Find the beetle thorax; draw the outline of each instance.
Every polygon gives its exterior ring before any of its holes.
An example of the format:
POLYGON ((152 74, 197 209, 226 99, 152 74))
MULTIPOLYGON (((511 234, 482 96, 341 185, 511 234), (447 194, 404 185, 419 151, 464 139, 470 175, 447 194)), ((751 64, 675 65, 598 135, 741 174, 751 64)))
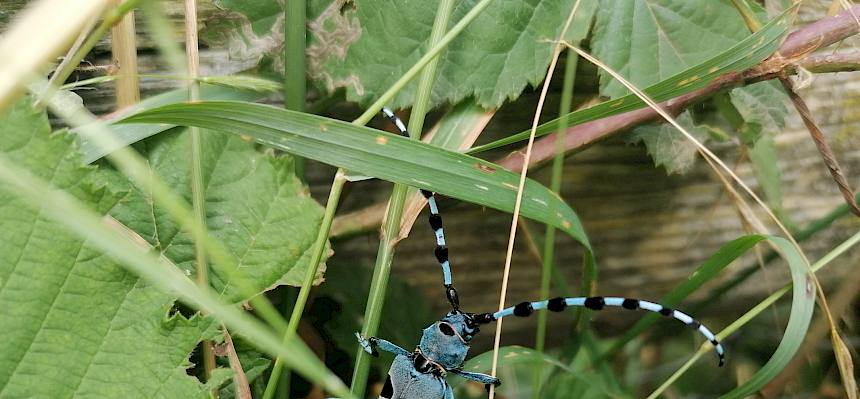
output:
POLYGON ((469 316, 458 312, 452 312, 441 320, 425 328, 419 346, 420 351, 428 358, 448 369, 456 368, 460 366, 466 358, 469 348, 469 342, 478 329, 469 326, 467 322, 469 316))

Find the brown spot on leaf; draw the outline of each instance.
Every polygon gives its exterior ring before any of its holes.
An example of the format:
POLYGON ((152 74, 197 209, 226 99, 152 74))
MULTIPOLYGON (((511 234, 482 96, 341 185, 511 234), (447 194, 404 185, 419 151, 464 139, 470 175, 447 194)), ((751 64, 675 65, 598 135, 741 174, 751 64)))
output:
POLYGON ((388 138, 384 136, 380 135, 376 137, 376 143, 380 145, 386 145, 388 140, 388 138))
POLYGON ((480 170, 486 173, 495 173, 496 171, 496 169, 487 165, 476 163, 475 166, 480 170))

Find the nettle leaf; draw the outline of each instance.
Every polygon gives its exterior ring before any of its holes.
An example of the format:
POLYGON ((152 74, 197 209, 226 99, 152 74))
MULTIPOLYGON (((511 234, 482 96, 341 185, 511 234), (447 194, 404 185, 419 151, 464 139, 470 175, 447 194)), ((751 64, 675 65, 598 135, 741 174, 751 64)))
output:
MULTIPOLYGON (((682 174, 688 172, 696 160, 697 149, 696 145, 674 127, 668 124, 648 125, 635 128, 627 139, 627 143, 643 142, 657 166, 664 166, 669 174, 677 173, 682 174)), ((707 131, 694 125, 692 118, 688 112, 685 112, 675 119, 700 142, 704 142, 709 136, 707 131)))
MULTIPOLYGON (((535 85, 542 80, 551 57, 553 45, 551 41, 557 38, 574 4, 575 0, 508 0, 489 7, 458 36, 443 53, 431 101, 433 105, 458 102, 467 96, 474 96, 478 104, 488 108, 498 108, 505 100, 516 98, 527 84, 535 85)), ((309 48, 311 76, 322 82, 329 91, 346 86, 348 100, 364 103, 374 100, 406 72, 429 49, 426 42, 430 34, 437 7, 437 3, 417 0, 392 2, 383 0, 369 0, 356 3, 342 13, 325 12, 311 24, 312 44, 309 48), (341 36, 358 39, 354 42, 333 43, 328 39, 344 29, 352 29, 354 34, 341 36), (345 18, 349 24, 324 24, 323 18, 345 18)), ((597 1, 587 0, 582 2, 567 37, 569 41, 577 42, 586 35, 597 1)), ((414 99, 417 82, 412 82, 392 102, 392 106, 400 108, 410 105, 414 99)), ((477 0, 458 1, 451 19, 453 25, 476 4, 477 0)))
MULTIPOLYGON (((603 0, 597 15, 591 46, 595 56, 639 87, 645 87, 663 80, 702 62, 731 47, 749 35, 749 30, 729 0, 603 0)), ((601 69, 601 94, 613 98, 620 97, 630 92, 601 69)))
MULTIPOLYGON (((207 131, 202 134, 202 167, 206 202, 207 226, 211 234, 225 243, 236 259, 238 266, 259 292, 281 285, 301 285, 323 211, 320 205, 311 198, 307 189, 294 174, 293 158, 286 156, 275 156, 272 151, 259 152, 253 144, 232 135, 207 131)), ((129 193, 112 213, 180 267, 191 272, 194 268, 194 247, 190 234, 180 230, 178 224, 162 209, 153 203, 151 196, 129 187, 129 193)), ((152 169, 176 192, 191 202, 189 163, 190 145, 189 136, 180 130, 161 134, 144 141, 139 148, 146 156, 152 169)), ((213 288, 224 293, 227 301, 247 300, 213 268, 210 278, 213 288)), ((325 267, 321 264, 316 284, 320 283, 325 267)), ((125 179, 114 172, 108 179, 115 181, 125 179)))
MULTIPOLYGON (((186 374, 189 354, 201 339, 212 336, 215 330, 210 320, 196 316, 189 319, 170 312, 174 298, 142 282, 91 247, 0 186, 0 326, 0 340, 3 344, 3 354, 0 358, 0 397, 190 397, 209 397, 198 380, 186 374)), ((75 138, 65 133, 52 134, 45 113, 33 109, 25 99, 0 116, 0 149, 6 157, 89 204, 99 212, 108 213, 124 195, 99 185, 93 178, 96 168, 83 166, 73 144, 75 138)))
MULTIPOLYGON (((310 77, 330 92, 345 87, 348 100, 367 104, 391 86, 428 50, 427 44, 437 9, 437 3, 420 0, 387 1, 383 0, 365 0, 358 2, 343 0, 318 0, 309 2, 308 45, 308 70, 310 77)), ((459 102, 468 96, 474 96, 478 104, 486 108, 498 108, 505 100, 517 98, 527 84, 536 85, 544 78, 552 52, 552 41, 557 38, 576 0, 507 0, 490 6, 458 36, 443 53, 430 106, 459 102)), ((248 68, 269 64, 274 71, 283 72, 283 14, 278 0, 258 0, 249 2, 219 0, 215 3, 225 11, 207 19, 201 38, 214 45, 229 48, 231 58, 242 60, 248 68)), ((596 9, 597 0, 582 0, 565 40, 576 43, 587 35, 596 9)), ((411 82, 389 105, 398 108, 409 106, 414 100, 417 82, 411 82)), ((479 0, 465 0, 457 3, 451 19, 452 25, 466 14, 479 0)))

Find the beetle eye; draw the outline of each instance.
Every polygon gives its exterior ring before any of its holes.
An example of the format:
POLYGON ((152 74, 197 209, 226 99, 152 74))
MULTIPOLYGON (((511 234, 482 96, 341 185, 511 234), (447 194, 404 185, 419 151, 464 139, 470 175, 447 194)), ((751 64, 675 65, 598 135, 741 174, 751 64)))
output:
POLYGON ((444 334, 448 336, 452 336, 455 335, 455 332, 451 325, 447 323, 440 323, 438 329, 444 334))

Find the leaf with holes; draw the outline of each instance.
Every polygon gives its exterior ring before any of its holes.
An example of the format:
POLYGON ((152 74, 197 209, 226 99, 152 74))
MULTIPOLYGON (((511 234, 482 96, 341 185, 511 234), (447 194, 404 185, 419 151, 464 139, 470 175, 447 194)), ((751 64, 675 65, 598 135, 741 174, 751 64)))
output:
MULTIPOLYGON (((488 108, 497 108, 506 100, 518 97, 527 84, 536 85, 543 79, 552 54, 552 40, 557 38, 574 4, 575 0, 508 0, 489 7, 453 41, 442 55, 431 104, 456 103, 468 96, 474 96, 478 104, 488 108)), ((348 100, 366 103, 374 100, 387 89, 427 51, 426 39, 429 35, 437 6, 435 2, 369 0, 357 3, 343 15, 356 30, 356 41, 345 48, 332 46, 331 41, 323 40, 338 31, 339 25, 328 31, 319 19, 311 23, 312 43, 308 51, 313 55, 310 61, 312 76, 323 83, 330 90, 346 86, 348 100)), ((566 38, 569 42, 577 42, 586 36, 597 1, 583 0, 578 8, 576 17, 566 38)), ((398 108, 409 106, 414 99, 417 82, 412 82, 390 104, 398 108)), ((476 4, 477 0, 459 1, 450 20, 457 21, 476 4)))
MULTIPOLYGON (((592 43, 593 52, 596 57, 626 78, 638 87, 649 86, 694 66, 733 46, 750 34, 740 15, 729 0, 604 0, 597 16, 592 43)), ((630 92, 607 73, 601 69, 601 94, 613 98, 620 97, 630 92)))
MULTIPOLYGON (((188 319, 170 311, 175 298, 143 282, 116 265, 114 261, 53 222, 0 185, 0 326, 0 339, 4 347, 0 362, 0 397, 189 397, 207 398, 208 394, 196 379, 186 374, 189 355, 199 341, 215 332, 211 320, 197 316, 188 319)), ((94 179, 95 167, 83 167, 73 146, 74 138, 64 133, 51 134, 46 115, 32 108, 25 99, 0 116, 0 153, 104 214, 117 206, 124 194, 104 187, 94 179)))
MULTIPOLYGON (((365 103, 372 100, 387 89, 427 51, 426 45, 436 12, 437 3, 420 0, 397 1, 373 0, 354 2, 343 0, 309 1, 308 64, 310 76, 329 91, 345 86, 348 100, 365 103)), ((461 33, 443 54, 431 102, 433 106, 445 103, 456 103, 468 96, 474 96, 479 104, 488 108, 497 108, 505 100, 518 97, 527 84, 535 85, 542 80, 551 57, 552 45, 549 41, 557 38, 576 0, 508 0, 496 3, 486 10, 461 33)), ((277 71, 283 71, 283 23, 280 1, 265 0, 246 3, 230 0, 220 0, 216 3, 227 11, 210 19, 202 36, 214 43, 229 43, 232 56, 252 64, 269 63, 277 71)), ((597 4, 597 0, 582 0, 566 40, 576 43, 587 35, 597 4)), ((413 82, 390 105, 399 108, 411 105, 417 85, 413 82)), ((477 0, 458 1, 451 19, 454 24, 476 4, 477 0)))

